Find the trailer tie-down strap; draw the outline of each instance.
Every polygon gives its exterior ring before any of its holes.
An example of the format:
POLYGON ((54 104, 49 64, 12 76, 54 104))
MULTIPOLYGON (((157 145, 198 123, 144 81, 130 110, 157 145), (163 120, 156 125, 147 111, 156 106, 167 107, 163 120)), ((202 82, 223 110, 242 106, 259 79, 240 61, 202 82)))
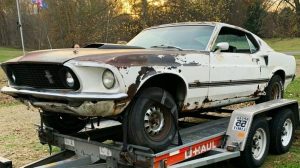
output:
POLYGON ((177 120, 178 117, 174 115, 176 115, 174 111, 176 110, 173 108, 177 108, 178 107, 174 106, 171 111, 172 118, 174 123, 175 123, 175 128, 177 132, 177 137, 178 141, 177 144, 173 144, 179 146, 183 144, 181 136, 179 131, 178 118, 177 120))
MULTIPOLYGON (((177 132, 178 144, 174 144, 174 145, 178 145, 179 146, 183 144, 182 139, 179 132, 178 119, 178 115, 176 111, 177 110, 177 106, 173 106, 172 108, 171 106, 171 114, 174 125, 175 123, 175 128, 177 132)), ((163 95, 160 103, 163 105, 165 105, 165 101, 167 96, 167 94, 164 90, 163 93, 163 95)))
POLYGON ((127 109, 124 115, 122 127, 123 131, 123 143, 122 152, 127 152, 128 140, 127 136, 128 138, 128 112, 127 109))
POLYGON ((122 152, 120 153, 120 157, 130 165, 133 165, 134 161, 131 157, 129 153, 128 152, 128 111, 126 111, 124 115, 122 127, 123 131, 123 143, 122 152))

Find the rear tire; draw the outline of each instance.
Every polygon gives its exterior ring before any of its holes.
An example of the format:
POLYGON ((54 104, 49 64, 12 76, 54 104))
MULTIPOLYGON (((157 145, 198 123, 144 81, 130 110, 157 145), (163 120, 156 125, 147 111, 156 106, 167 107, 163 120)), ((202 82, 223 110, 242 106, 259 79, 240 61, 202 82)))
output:
POLYGON ((256 103, 260 103, 272 100, 279 99, 283 98, 284 91, 283 80, 279 75, 274 75, 269 82, 268 86, 265 89, 265 91, 266 95, 260 97, 256 102, 256 103))
POLYGON ((263 118, 255 118, 252 123, 252 125, 249 134, 247 138, 246 144, 243 152, 241 152, 240 163, 242 165, 249 168, 258 167, 260 167, 264 162, 267 156, 269 148, 270 138, 268 125, 267 121, 263 118))
POLYGON ((153 87, 151 88, 147 88, 141 92, 131 107, 129 111, 128 120, 128 134, 129 142, 134 144, 148 147, 157 152, 167 148, 171 143, 174 138, 176 131, 177 113, 178 113, 176 104, 171 95, 166 91, 160 88, 153 87))
POLYGON ((287 152, 290 148, 292 144, 293 138, 294 140, 295 126, 295 120, 293 112, 289 109, 285 109, 280 112, 274 116, 270 123, 270 134, 271 138, 270 147, 270 151, 275 154, 282 154, 287 152))
POLYGON ((45 112, 40 113, 41 118, 44 124, 48 127, 50 127, 59 132, 59 133, 68 134, 76 133, 81 130, 85 127, 88 121, 89 120, 85 118, 81 118, 70 114, 62 113, 49 112, 45 111, 45 112))

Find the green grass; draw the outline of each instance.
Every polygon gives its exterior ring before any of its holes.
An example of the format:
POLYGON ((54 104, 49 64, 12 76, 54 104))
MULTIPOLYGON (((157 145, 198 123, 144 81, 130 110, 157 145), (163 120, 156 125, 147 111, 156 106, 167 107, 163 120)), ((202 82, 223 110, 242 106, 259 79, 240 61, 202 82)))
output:
MULTIPOLYGON (((293 145, 287 153, 280 155, 275 155, 269 154, 265 163, 263 166, 265 168, 298 168, 300 164, 300 141, 298 140, 296 141, 294 141, 293 145)), ((300 138, 299 137, 300 135, 300 130, 297 130, 296 133, 296 137, 300 138)))
MULTIPOLYGON (((33 144, 33 149, 36 151, 45 151, 50 152, 50 149, 48 145, 43 145, 39 143, 35 144, 37 143, 33 144)), ((52 150, 51 153, 57 153, 61 151, 62 150, 58 147, 54 146, 52 146, 52 150)))
POLYGON ((285 98, 291 99, 295 99, 299 101, 297 102, 300 102, 300 78, 296 78, 288 87, 286 90, 285 94, 285 98))
POLYGON ((300 51, 300 38, 290 38, 282 39, 278 38, 274 38, 272 39, 264 39, 271 47, 277 51, 300 51))
MULTIPOLYGON (((294 142, 293 145, 288 153, 281 155, 269 155, 263 167, 270 168, 295 168, 299 167, 300 163, 300 139, 299 141, 300 135, 300 130, 296 130, 296 137, 297 137, 294 142)), ((294 99, 300 102, 300 77, 297 77, 287 88, 284 97, 290 99, 294 99)), ((300 61, 300 55, 296 55, 295 58, 300 61)), ((299 66, 300 66, 300 65, 296 65, 299 66)))
MULTIPOLYGON (((0 101, 0 106, 3 107, 14 107, 14 106, 22 104, 21 102, 14 99, 13 100, 4 102, 0 101)), ((1 95, 0 98, 1 100, 1 95)), ((1 86, 0 88, 1 90, 1 86)))
POLYGON ((0 47, 0 63, 16 57, 19 56, 21 56, 23 54, 22 51, 23 50, 10 48, 0 47))
POLYGON ((293 56, 297 59, 300 59, 300 55, 295 55, 293 56))

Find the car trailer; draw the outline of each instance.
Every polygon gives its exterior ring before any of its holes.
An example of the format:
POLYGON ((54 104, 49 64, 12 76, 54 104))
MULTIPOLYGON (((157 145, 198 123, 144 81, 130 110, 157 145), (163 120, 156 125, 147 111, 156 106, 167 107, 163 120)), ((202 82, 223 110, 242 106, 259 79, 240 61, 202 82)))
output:
MULTIPOLYGON (((128 144, 122 140, 122 125, 117 125, 105 128, 83 131, 73 135, 65 135, 57 133, 50 128, 38 127, 39 139, 42 144, 48 144, 51 150, 51 146, 56 146, 62 149, 62 151, 45 158, 29 164, 22 168, 40 167, 55 168, 63 167, 86 168, 102 167, 113 168, 123 167, 158 168, 164 168, 168 167, 177 168, 184 168, 199 167, 226 160, 241 157, 244 167, 256 167, 262 165, 270 147, 277 155, 288 151, 292 142, 295 129, 299 124, 299 109, 297 101, 284 99, 279 99, 242 108, 232 111, 230 117, 225 117, 199 124, 193 124, 185 123, 179 124, 180 129, 172 145, 167 149, 158 153, 153 152, 150 148, 128 144), (182 145, 175 144, 181 139, 182 145)), ((4 162, 0 160, 0 167, 7 167, 11 166, 11 162, 3 158, 4 162)))

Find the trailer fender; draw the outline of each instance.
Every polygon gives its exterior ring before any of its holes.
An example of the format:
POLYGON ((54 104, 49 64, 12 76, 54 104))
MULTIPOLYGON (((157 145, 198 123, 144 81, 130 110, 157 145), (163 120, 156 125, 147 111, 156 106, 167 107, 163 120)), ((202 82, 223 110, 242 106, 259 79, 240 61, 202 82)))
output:
POLYGON ((274 100, 247 107, 234 110, 231 116, 229 124, 227 128, 226 135, 227 137, 226 144, 225 148, 229 147, 233 147, 238 149, 237 150, 243 151, 245 147, 246 142, 252 123, 256 116, 260 116, 261 115, 266 116, 266 119, 271 119, 271 117, 267 117, 269 113, 274 113, 278 110, 282 109, 283 108, 288 108, 292 110, 295 116, 296 121, 296 125, 299 125, 299 119, 300 121, 299 114, 298 103, 296 100, 278 99, 279 100, 274 100))

